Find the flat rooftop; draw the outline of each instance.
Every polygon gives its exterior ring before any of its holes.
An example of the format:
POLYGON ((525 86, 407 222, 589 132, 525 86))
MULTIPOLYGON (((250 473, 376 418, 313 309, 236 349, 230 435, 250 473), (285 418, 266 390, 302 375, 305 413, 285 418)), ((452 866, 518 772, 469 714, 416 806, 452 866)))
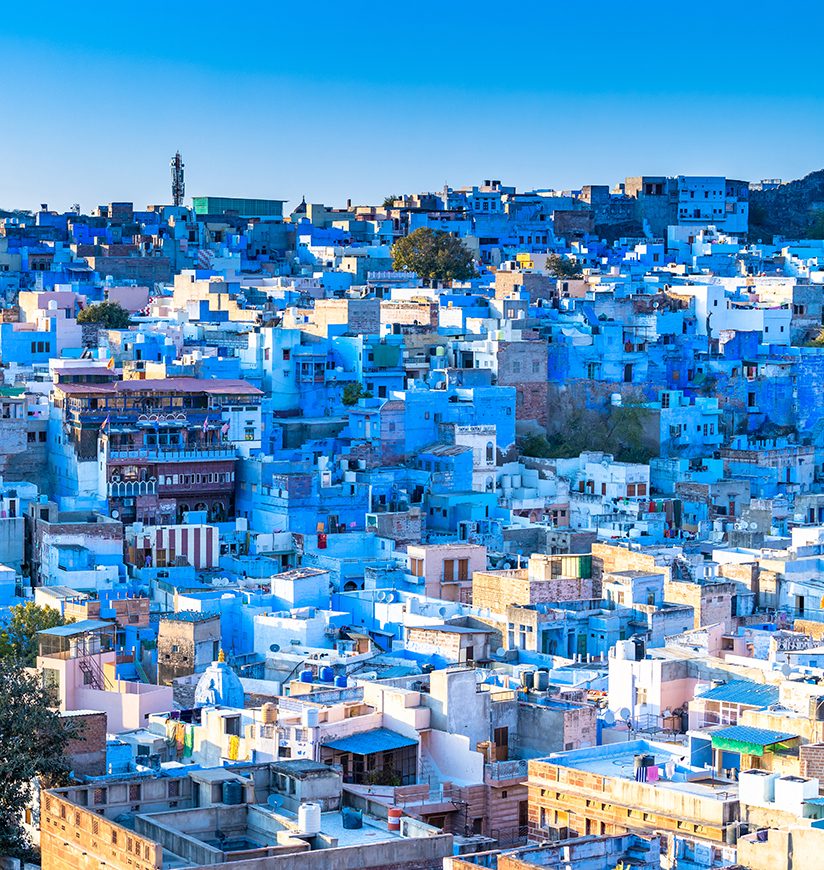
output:
POLYGON ((555 754, 535 761, 542 762, 609 778, 635 781, 635 756, 643 754, 654 756, 655 764, 661 768, 661 774, 654 787, 687 793, 700 797, 722 800, 738 800, 738 783, 715 778, 712 771, 692 767, 686 763, 687 748, 679 746, 642 740, 624 742, 555 754), (666 764, 675 765, 671 779, 665 775, 666 764))

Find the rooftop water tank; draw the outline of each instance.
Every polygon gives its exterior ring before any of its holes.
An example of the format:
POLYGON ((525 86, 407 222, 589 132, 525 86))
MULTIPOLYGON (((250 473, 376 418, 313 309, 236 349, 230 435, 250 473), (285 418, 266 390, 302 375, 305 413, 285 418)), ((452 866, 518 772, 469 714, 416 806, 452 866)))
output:
POLYGON ((270 724, 275 722, 277 718, 277 707, 274 703, 267 702, 262 705, 261 710, 261 719, 264 724, 270 724))
POLYGON ((319 674, 319 678, 321 682, 331 683, 334 679, 334 671, 330 666, 325 666, 320 668, 319 674))
POLYGON ((303 709, 302 714, 302 722, 304 727, 317 727, 319 720, 319 713, 317 709, 313 707, 308 707, 303 709))
POLYGON ((337 688, 346 688, 348 684, 347 676, 344 674, 335 677, 334 683, 337 688))
POLYGON ((319 804, 310 802, 300 804, 298 811, 298 825, 300 833, 309 834, 316 834, 320 832, 321 828, 321 808, 319 804))
POLYGON ((307 668, 301 671, 299 675, 299 681, 307 683, 313 683, 314 675, 312 670, 307 668))
POLYGON ((344 807, 341 809, 342 823, 343 829, 352 829, 350 830, 361 829, 363 826, 363 815, 362 810, 349 807, 344 807))
POLYGON ((549 671, 542 669, 536 672, 535 679, 535 687, 537 691, 547 691, 549 687, 549 671))
POLYGON ((241 782, 237 780, 225 780, 222 784, 222 803, 229 805, 238 805, 243 803, 243 787, 241 782))

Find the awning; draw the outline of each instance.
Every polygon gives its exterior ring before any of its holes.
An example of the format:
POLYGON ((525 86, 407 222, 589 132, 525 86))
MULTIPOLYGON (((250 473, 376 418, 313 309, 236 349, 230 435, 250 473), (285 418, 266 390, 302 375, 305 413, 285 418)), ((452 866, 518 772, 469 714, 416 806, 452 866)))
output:
POLYGON ((347 752, 357 755, 368 755, 379 752, 392 750, 417 745, 417 741, 387 729, 379 728, 322 744, 328 748, 342 752, 347 752))
POLYGON ((798 739, 798 735, 748 726, 731 726, 712 733, 712 745, 713 749, 727 750, 755 756, 763 756, 765 749, 798 739))

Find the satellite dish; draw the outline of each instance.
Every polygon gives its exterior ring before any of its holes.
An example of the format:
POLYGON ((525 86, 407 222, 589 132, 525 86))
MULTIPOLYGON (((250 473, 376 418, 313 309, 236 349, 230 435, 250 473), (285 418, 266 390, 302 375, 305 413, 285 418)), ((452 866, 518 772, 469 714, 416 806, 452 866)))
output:
POLYGON ((377 599, 380 603, 385 601, 387 596, 385 591, 379 591, 377 595, 377 599))
POLYGON ((749 530, 752 531, 756 531, 758 527, 757 523, 753 521, 749 523, 749 530))
POLYGON ((623 706, 618 713, 619 717, 623 720, 627 720, 631 718, 631 714, 629 709, 623 706))
POLYGON ((503 647, 498 647, 495 652, 495 655, 500 657, 505 655, 505 651, 503 647))
POLYGON ((611 710, 607 710, 603 716, 603 721, 605 725, 610 726, 614 725, 616 720, 614 714, 611 710))
POLYGON ((111 514, 112 518, 117 519, 120 515, 119 511, 115 509, 111 511, 111 514))
POLYGON ((789 677, 792 672, 792 668, 789 663, 784 662, 780 669, 781 673, 786 677, 789 677))
POLYGON ((443 617, 446 616, 447 612, 447 608, 443 606, 442 606, 438 608, 438 612, 439 616, 443 617))
POLYGON ((279 652, 281 648, 279 644, 276 643, 272 643, 269 648, 271 652, 275 653, 279 652))

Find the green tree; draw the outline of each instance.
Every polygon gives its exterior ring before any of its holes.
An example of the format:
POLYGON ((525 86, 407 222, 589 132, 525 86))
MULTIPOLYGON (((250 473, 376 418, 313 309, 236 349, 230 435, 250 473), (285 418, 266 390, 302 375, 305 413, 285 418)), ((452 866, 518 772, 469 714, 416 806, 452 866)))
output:
POLYGON ((11 607, 11 617, 8 624, 0 633, 0 659, 12 661, 27 667, 32 667, 36 664, 37 648, 37 632, 44 629, 65 625, 66 621, 59 611, 48 606, 42 607, 30 602, 11 607))
POLYGON ((551 275, 555 277, 564 278, 577 277, 583 275, 583 270, 581 264, 574 260, 563 257, 557 254, 552 254, 548 256, 546 263, 546 271, 551 275))
POLYGON ((819 240, 824 238, 824 208, 816 210, 806 233, 807 238, 819 240))
POLYGON ((20 824, 22 814, 32 794, 32 781, 37 777, 44 788, 58 787, 68 781, 70 770, 66 752, 68 741, 77 736, 74 724, 51 708, 51 700, 47 691, 41 685, 39 675, 30 673, 10 660, 0 659, 0 802, 0 855, 32 858, 32 849, 20 824))
POLYGON ((548 458, 554 456, 552 446, 544 433, 531 433, 523 438, 520 447, 520 453, 524 456, 540 458, 548 458))
POLYGON ((89 305, 80 312, 77 318, 78 323, 96 324, 109 329, 124 329, 130 326, 131 321, 129 312, 117 302, 105 301, 89 305))
POLYGON ((400 198, 396 195, 389 195, 384 198, 382 206, 385 210, 393 208, 396 200, 400 198))
POLYGON ((466 280, 476 275, 472 252, 458 239, 447 233, 423 227, 400 239, 392 246, 393 269, 414 271, 423 279, 429 281, 443 281, 466 280))
POLYGON ((356 406, 360 398, 373 398, 373 393, 364 390, 363 385, 359 382, 351 382, 344 385, 342 396, 342 403, 346 406, 356 406))

